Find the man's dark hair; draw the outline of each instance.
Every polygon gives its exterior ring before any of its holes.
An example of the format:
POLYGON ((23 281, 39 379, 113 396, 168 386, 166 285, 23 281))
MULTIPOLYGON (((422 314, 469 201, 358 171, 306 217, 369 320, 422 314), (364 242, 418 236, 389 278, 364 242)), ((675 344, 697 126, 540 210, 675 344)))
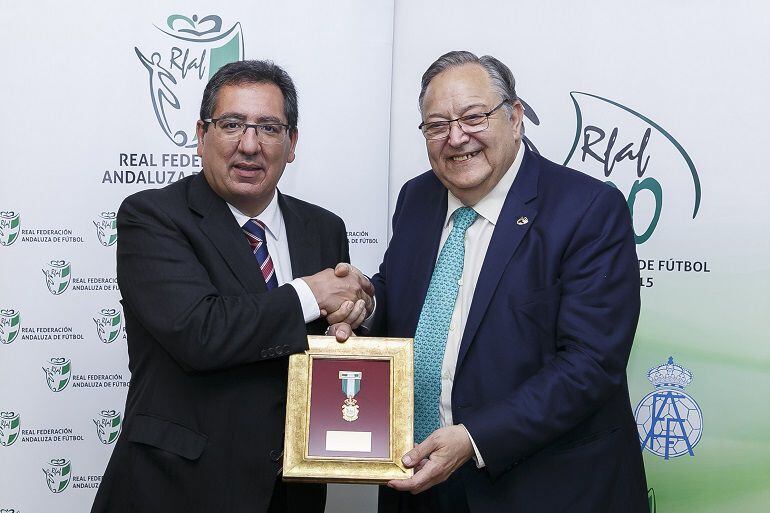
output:
POLYGON ((209 81, 204 90, 200 111, 200 120, 211 119, 216 103, 218 94, 222 86, 267 83, 273 83, 282 91, 284 102, 284 111, 287 121, 290 126, 290 132, 296 131, 298 119, 298 98, 294 84, 288 73, 279 66, 268 60, 245 60, 227 64, 219 69, 209 81))
POLYGON ((501 95, 501 100, 506 98, 510 101, 503 106, 510 116, 512 112, 512 105, 518 99, 515 89, 515 79, 510 69, 500 61, 492 56, 486 55, 479 58, 474 54, 468 51, 452 51, 443 55, 430 65, 422 77, 419 99, 419 107, 422 112, 424 98, 429 83, 438 75, 448 69, 468 64, 477 64, 484 68, 490 78, 493 88, 501 95))

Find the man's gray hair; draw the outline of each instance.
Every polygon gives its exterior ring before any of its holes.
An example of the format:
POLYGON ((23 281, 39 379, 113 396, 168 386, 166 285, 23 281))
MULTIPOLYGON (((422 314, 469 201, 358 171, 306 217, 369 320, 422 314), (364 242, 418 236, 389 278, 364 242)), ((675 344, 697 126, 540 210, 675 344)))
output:
POLYGON ((500 61, 492 56, 486 55, 479 57, 468 51, 452 51, 443 55, 430 65, 422 77, 419 99, 419 107, 422 113, 423 102, 427 87, 434 78, 445 70, 467 64, 477 64, 486 70, 496 92, 501 96, 501 100, 506 99, 510 101, 503 106, 510 117, 512 113, 512 105, 518 98, 515 91, 515 79, 510 69, 500 61))
POLYGON ((268 60, 245 60, 226 64, 213 75, 206 86, 203 95, 200 111, 200 120, 208 119, 212 117, 220 88, 229 85, 239 85, 265 83, 271 83, 275 85, 281 90, 284 101, 284 113, 291 132, 296 131, 298 119, 298 102, 297 93, 293 82, 288 73, 279 66, 268 60))

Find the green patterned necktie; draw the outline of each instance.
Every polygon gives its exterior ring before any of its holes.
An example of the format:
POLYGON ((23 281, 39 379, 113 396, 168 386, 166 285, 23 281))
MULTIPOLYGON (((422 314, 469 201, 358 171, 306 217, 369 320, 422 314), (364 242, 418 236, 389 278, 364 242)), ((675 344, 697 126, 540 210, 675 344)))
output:
POLYGON ((465 250, 465 233, 475 220, 478 214, 470 207, 460 207, 453 214, 453 227, 442 248, 434 269, 416 329, 414 344, 414 361, 415 371, 414 382, 415 420, 414 431, 415 443, 419 443, 439 427, 439 407, 441 391, 441 370, 448 331, 459 288, 459 281, 462 275, 465 250))

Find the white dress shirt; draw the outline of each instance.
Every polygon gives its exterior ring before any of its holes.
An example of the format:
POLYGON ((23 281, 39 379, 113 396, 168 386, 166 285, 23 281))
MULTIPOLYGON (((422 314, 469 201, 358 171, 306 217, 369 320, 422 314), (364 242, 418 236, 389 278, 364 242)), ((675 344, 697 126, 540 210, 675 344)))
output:
MULTIPOLYGON (((494 188, 475 205, 470 205, 479 214, 474 222, 467 230, 465 236, 465 249, 463 270, 459 283, 458 295, 450 322, 441 373, 440 425, 443 427, 453 425, 451 399, 452 389, 460 346, 479 275, 496 224, 506 198, 523 160, 524 145, 521 144, 514 161, 509 169, 494 188)), ((440 244, 442 248, 453 227, 452 215, 456 209, 465 206, 458 198, 448 191, 448 207, 440 244)), ((478 468, 484 467, 483 459, 469 433, 475 454, 478 468)))
MULTIPOLYGON (((320 317, 320 310, 315 297, 307 283, 300 278, 293 279, 290 255, 284 220, 282 213, 278 205, 278 195, 274 193, 272 200, 264 210, 256 217, 250 217, 228 203, 230 209, 238 224, 241 228, 251 219, 258 219, 265 227, 267 247, 273 264, 278 284, 280 286, 288 283, 295 289, 300 301, 304 319, 306 323, 316 320, 320 317)), ((254 272, 262 274, 255 258, 254 272)))

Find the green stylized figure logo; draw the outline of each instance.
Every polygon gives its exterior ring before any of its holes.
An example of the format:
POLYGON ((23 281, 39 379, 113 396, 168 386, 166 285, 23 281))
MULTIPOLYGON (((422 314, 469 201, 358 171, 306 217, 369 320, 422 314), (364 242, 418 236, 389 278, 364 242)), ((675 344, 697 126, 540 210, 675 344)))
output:
POLYGON ((172 14, 167 18, 164 26, 155 26, 162 33, 161 40, 148 49, 133 47, 138 59, 148 74, 150 98, 157 122, 165 135, 178 147, 192 148, 198 144, 195 129, 200 99, 208 79, 225 64, 243 59, 244 55, 241 25, 237 22, 225 30, 221 17, 214 15, 209 15, 199 18, 196 14, 190 17, 179 14, 172 14))

